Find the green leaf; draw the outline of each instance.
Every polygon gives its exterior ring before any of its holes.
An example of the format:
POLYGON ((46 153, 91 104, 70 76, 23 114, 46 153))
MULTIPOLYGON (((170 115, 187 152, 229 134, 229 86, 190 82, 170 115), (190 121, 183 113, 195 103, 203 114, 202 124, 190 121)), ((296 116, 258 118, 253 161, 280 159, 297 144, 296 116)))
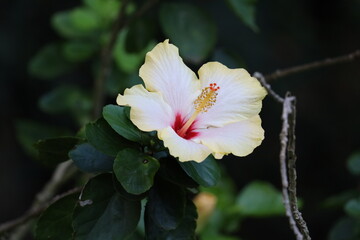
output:
POLYGON ((117 153, 124 148, 131 147, 133 144, 129 142, 116 133, 104 119, 100 117, 96 122, 87 124, 85 130, 87 141, 97 149, 102 152, 110 156, 116 157, 117 153))
POLYGON ((144 61, 146 53, 152 49, 155 45, 155 41, 150 41, 145 48, 140 51, 135 53, 133 52, 127 52, 126 47, 126 39, 128 32, 127 30, 122 30, 119 34, 116 42, 114 47, 113 56, 118 67, 120 69, 126 73, 132 73, 136 72, 144 61))
POLYGON ((258 27, 255 22, 256 0, 227 0, 227 2, 231 10, 233 10, 236 15, 241 19, 244 24, 250 28, 255 32, 258 32, 258 27))
POLYGON ((92 107, 92 101, 89 93, 83 90, 76 86, 72 85, 63 85, 56 88, 42 96, 39 101, 39 108, 43 111, 50 114, 56 114, 69 113, 81 124, 88 122, 92 107))
POLYGON ((358 231, 359 222, 352 218, 347 217, 345 218, 341 218, 335 225, 331 230, 329 236, 329 240, 358 240, 360 236, 359 232, 358 231))
POLYGON ((71 11, 61 11, 63 12, 58 12, 53 15, 51 20, 53 28, 57 31, 60 36, 67 38, 82 38, 87 36, 88 34, 81 31, 75 27, 72 21, 71 16, 71 11))
POLYGON ((184 188, 161 179, 157 179, 153 188, 150 189, 149 193, 148 200, 145 211, 145 215, 146 215, 152 219, 153 224, 155 224, 162 229, 167 231, 176 229, 179 225, 184 216, 185 212, 185 208, 186 202, 185 192, 184 188))
POLYGON ((127 201, 121 198, 116 192, 113 187, 111 174, 103 174, 95 177, 88 182, 84 188, 79 203, 75 208, 73 220, 73 226, 75 231, 74 238, 76 240, 95 240, 104 239, 102 240, 113 239, 120 240, 129 238, 135 230, 139 220, 141 208, 140 201, 127 201))
POLYGON ((88 41, 87 41, 73 40, 75 41, 71 41, 65 42, 62 46, 62 53, 66 60, 70 62, 80 62, 84 61, 88 59, 94 54, 97 49, 96 50, 96 45, 88 41))
POLYGON ((179 162, 175 159, 171 157, 167 158, 165 158, 161 163, 161 165, 159 171, 159 175, 163 178, 175 184, 182 186, 191 188, 195 188, 199 186, 200 185, 196 182, 188 175, 184 171, 181 167, 179 162))
POLYGON ((193 63, 199 63, 205 59, 211 52, 216 42, 216 26, 212 20, 200 9, 191 4, 186 3, 174 2, 170 3, 164 2, 160 9, 160 23, 164 33, 180 50, 180 54, 184 59, 193 63))
POLYGON ((130 120, 126 115, 125 108, 120 106, 112 105, 108 105, 103 108, 103 117, 116 132, 128 140, 145 144, 149 142, 149 137, 140 131, 130 120))
POLYGON ((37 148, 38 152, 38 159, 44 164, 48 166, 54 166, 64 161, 69 160, 68 153, 73 147, 81 141, 79 138, 73 137, 60 137, 56 138, 50 138, 41 140, 36 143, 35 147, 37 148))
POLYGON ((184 239, 188 240, 195 239, 195 234, 197 214, 196 208, 193 202, 188 199, 186 203, 185 213, 179 224, 175 229, 171 230, 166 230, 155 224, 153 219, 152 219, 151 215, 147 214, 145 220, 146 239, 153 240, 159 239, 174 240, 184 239))
POLYGON ((37 156, 38 152, 34 145, 40 139, 71 135, 71 132, 68 130, 60 127, 50 126, 44 123, 37 122, 29 120, 19 120, 15 123, 17 139, 27 154, 34 157, 37 156))
POLYGON ((96 149, 91 145, 88 143, 82 143, 84 144, 77 145, 73 150, 69 152, 69 156, 74 162, 77 167, 82 171, 92 173, 112 171, 113 159, 113 158, 109 156, 104 154, 96 149))
POLYGON ((71 240, 73 232, 72 223, 72 218, 73 212, 77 202, 79 194, 78 193, 74 193, 58 200, 47 208, 42 214, 37 222, 35 230, 35 240, 46 240, 50 239, 55 240, 71 240))
POLYGON ((347 161, 347 167, 351 174, 356 175, 354 176, 359 176, 360 174, 360 152, 356 152, 349 157, 347 161))
POLYGON ((134 194, 132 194, 126 191, 117 179, 115 175, 113 177, 113 184, 115 189, 120 196, 122 198, 126 200, 133 201, 138 201, 144 199, 147 195, 147 193, 146 192, 142 194, 138 195, 134 194))
POLYGON ((360 218, 360 198, 356 198, 358 199, 353 199, 348 201, 345 206, 344 209, 348 216, 356 218, 360 218))
POLYGON ((29 74, 40 79, 52 79, 57 77, 67 72, 72 68, 72 64, 67 61, 62 55, 61 50, 61 46, 57 44, 54 43, 47 45, 38 51, 34 57, 30 61, 28 67, 29 74))
POLYGON ((281 215, 285 215, 285 210, 283 204, 282 197, 281 193, 270 184, 266 182, 258 181, 254 181, 244 187, 244 188, 238 196, 236 201, 236 205, 238 209, 240 214, 244 216, 257 217, 263 217, 281 215))
POLYGON ((217 183, 220 177, 220 170, 216 161, 212 155, 209 155, 203 162, 199 163, 193 161, 183 162, 179 162, 184 171, 193 179, 202 186, 207 187, 215 186, 217 183))
POLYGON ((100 16, 107 19, 113 20, 116 18, 118 11, 120 8, 120 4, 119 0, 83 0, 84 4, 95 12, 100 16))
POLYGON ((97 14, 91 9, 86 7, 79 7, 72 10, 71 9, 70 16, 70 20, 74 27, 76 29, 81 32, 86 33, 90 33, 94 32, 100 28, 101 26, 101 20, 97 14))
POLYGON ((353 198, 357 197, 359 195, 358 191, 354 189, 355 190, 349 190, 336 194, 338 195, 328 197, 328 198, 324 200, 323 204, 322 202, 322 207, 327 208, 336 208, 338 209, 343 207, 347 202, 353 198))
POLYGON ((120 151, 117 156, 114 163, 113 169, 116 176, 119 181, 126 191, 132 194, 140 194, 145 192, 150 189, 153 184, 154 177, 160 166, 158 160, 134 149, 129 149, 129 148, 120 151))

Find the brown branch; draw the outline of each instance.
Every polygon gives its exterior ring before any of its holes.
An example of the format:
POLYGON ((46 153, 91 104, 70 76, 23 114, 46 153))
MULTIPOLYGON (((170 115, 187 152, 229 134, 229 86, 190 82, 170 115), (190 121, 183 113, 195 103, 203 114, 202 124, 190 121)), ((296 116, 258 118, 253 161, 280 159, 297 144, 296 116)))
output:
POLYGON ((287 107, 288 115, 288 134, 287 157, 287 167, 289 180, 289 184, 288 188, 290 201, 291 210, 294 218, 300 229, 303 235, 305 240, 309 240, 311 239, 307 225, 303 218, 301 213, 298 208, 298 204, 296 186, 297 173, 296 172, 296 163, 297 157, 295 153, 295 143, 296 137, 295 133, 296 119, 296 97, 291 97, 287 94, 286 98, 291 98, 287 107))
POLYGON ((353 61, 358 58, 360 58, 360 50, 357 50, 349 54, 336 57, 332 58, 328 58, 323 60, 317 61, 310 63, 293 67, 276 71, 270 74, 265 75, 265 79, 269 82, 274 80, 280 78, 294 74, 311 70, 319 68, 347 62, 353 61))
POLYGON ((297 226, 291 210, 291 207, 289 194, 288 190, 289 186, 286 161, 287 150, 286 152, 288 141, 288 132, 289 128, 288 117, 291 111, 291 106, 290 108, 291 102, 295 99, 292 97, 285 97, 283 105, 282 120, 282 129, 280 135, 280 142, 281 146, 279 159, 280 161, 280 169, 282 185, 282 189, 283 201, 285 208, 287 216, 289 220, 290 227, 293 231, 295 235, 297 240, 302 240, 303 236, 299 230, 297 226))
POLYGON ((63 193, 56 196, 51 200, 47 203, 35 209, 31 209, 22 216, 18 218, 2 224, 0 226, 0 234, 10 231, 17 227, 22 225, 30 220, 39 216, 40 216, 43 211, 49 206, 58 200, 66 196, 70 195, 74 193, 80 193, 81 189, 79 186, 68 191, 63 193))
POLYGON ((284 102, 284 98, 283 98, 275 92, 272 89, 270 85, 270 84, 267 83, 264 77, 261 73, 257 72, 256 71, 253 75, 253 77, 257 78, 258 80, 261 84, 267 91, 271 97, 275 100, 280 103, 282 103, 284 102))
POLYGON ((0 225, 0 234, 6 231, 14 229, 11 239, 15 239, 19 240, 29 231, 31 226, 28 223, 28 221, 37 216, 48 206, 48 204, 61 186, 74 176, 76 172, 76 169, 71 160, 65 162, 58 165, 48 183, 44 187, 36 196, 31 206, 27 212, 22 216, 16 219, 0 225))
POLYGON ((282 189, 283 201, 285 209, 285 212, 289 220, 289 224, 297 240, 311 240, 311 239, 307 225, 298 208, 296 192, 296 172, 295 135, 296 113, 296 105, 295 107, 296 98, 287 93, 284 99, 276 93, 267 82, 265 77, 260 72, 255 72, 253 76, 259 80, 259 81, 273 99, 283 105, 283 110, 281 118, 282 120, 282 127, 280 135, 280 145, 281 145, 279 157, 280 163, 280 169, 282 185, 282 189))
POLYGON ((131 0, 124 0, 121 5, 117 19, 111 33, 110 39, 107 45, 103 49, 101 55, 101 65, 98 76, 94 83, 94 101, 93 118, 96 118, 100 116, 102 107, 104 105, 105 95, 104 88, 105 82, 109 75, 111 71, 112 55, 113 49, 117 39, 119 32, 129 24, 141 16, 159 0, 148 0, 128 19, 126 19, 125 12, 126 8, 128 4, 131 0))

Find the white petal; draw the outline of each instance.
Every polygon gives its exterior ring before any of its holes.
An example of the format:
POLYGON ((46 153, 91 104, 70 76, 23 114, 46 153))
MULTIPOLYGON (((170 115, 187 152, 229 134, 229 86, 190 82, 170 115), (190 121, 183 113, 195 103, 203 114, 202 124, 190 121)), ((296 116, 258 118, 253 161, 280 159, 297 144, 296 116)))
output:
POLYGON ((164 144, 169 150, 170 154, 175 157, 178 157, 180 162, 190 161, 192 160, 197 162, 201 162, 206 159, 206 157, 212 152, 209 148, 203 145, 190 140, 187 140, 178 136, 178 135, 170 126, 158 132, 158 137, 163 140, 164 144))
POLYGON ((195 74, 184 64, 182 59, 179 55, 179 51, 177 47, 165 40, 163 43, 159 43, 153 50, 147 53, 145 62, 140 69, 139 74, 143 80, 148 91, 161 92, 165 102, 169 104, 173 110, 175 114, 179 113, 183 116, 189 115, 193 108, 193 102, 199 94, 200 90, 200 83, 195 74))
POLYGON ((197 120, 199 127, 205 128, 211 126, 215 126, 220 127, 230 123, 236 122, 259 114, 262 106, 262 100, 266 95, 266 91, 255 78, 251 77, 247 71, 243 69, 230 69, 218 62, 210 62, 203 65, 199 70, 199 75, 202 88, 208 87, 210 83, 215 83, 221 88, 216 92, 218 93, 215 104, 206 112, 199 115, 197 120))
POLYGON ((165 103, 160 93, 149 92, 140 84, 125 90, 124 95, 119 94, 117 98, 117 104, 122 105, 131 106, 130 114, 130 118, 133 123, 140 129, 144 131, 151 131, 161 129, 171 125, 174 120, 174 115, 169 105, 165 103))
POLYGON ((261 120, 259 116, 257 116, 238 122, 226 125, 226 126, 218 128, 211 128, 199 130, 200 134, 199 136, 200 142, 210 148, 216 158, 221 158, 222 155, 231 153, 237 156, 245 156, 251 153, 258 146, 259 146, 264 138, 264 131, 261 126, 261 120))

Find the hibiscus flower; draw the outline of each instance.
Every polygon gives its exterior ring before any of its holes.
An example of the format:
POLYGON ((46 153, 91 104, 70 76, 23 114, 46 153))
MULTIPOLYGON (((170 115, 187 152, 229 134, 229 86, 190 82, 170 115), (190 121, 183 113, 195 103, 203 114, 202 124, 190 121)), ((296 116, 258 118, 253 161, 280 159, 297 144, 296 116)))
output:
POLYGON ((119 105, 131 107, 130 116, 131 121, 142 131, 157 131, 158 138, 162 140, 172 156, 177 157, 181 162, 190 161, 203 162, 211 153, 219 160, 225 155, 231 153, 237 156, 246 156, 259 146, 264 138, 264 131, 261 126, 261 120, 259 115, 262 105, 262 100, 266 95, 266 91, 255 78, 251 77, 245 69, 230 69, 218 62, 210 62, 203 65, 198 72, 199 77, 184 64, 177 47, 166 40, 156 45, 153 50, 147 53, 145 62, 140 69, 139 74, 143 80, 145 87, 140 84, 125 90, 123 95, 119 94, 116 101, 119 105))

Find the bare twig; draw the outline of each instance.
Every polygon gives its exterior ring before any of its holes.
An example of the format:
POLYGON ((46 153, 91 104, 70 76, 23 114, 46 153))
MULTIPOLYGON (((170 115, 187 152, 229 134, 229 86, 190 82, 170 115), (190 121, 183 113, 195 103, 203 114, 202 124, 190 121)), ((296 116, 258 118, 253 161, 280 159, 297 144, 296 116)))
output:
POLYGON ((93 117, 96 118, 101 114, 101 110, 104 103, 105 94, 104 91, 104 85, 105 81, 108 77, 111 71, 112 56, 112 52, 119 33, 125 27, 136 19, 143 15, 146 11, 152 7, 158 0, 151 0, 145 1, 144 5, 139 8, 129 19, 126 19, 125 12, 126 8, 128 4, 131 0, 124 0, 122 3, 116 22, 111 33, 110 39, 107 45, 103 49, 101 55, 101 66, 99 72, 99 74, 94 83, 94 102, 93 117))
POLYGON ((263 75, 256 71, 253 76, 259 80, 259 81, 264 87, 272 98, 276 101, 282 104, 283 108, 282 117, 282 129, 280 135, 280 142, 281 146, 279 158, 280 162, 280 169, 282 185, 282 192, 284 205, 291 229, 294 233, 297 240, 311 240, 311 239, 307 225, 298 209, 296 191, 296 179, 297 177, 296 172, 295 135, 296 113, 296 105, 295 107, 296 98, 287 93, 284 99, 274 91, 273 91, 263 75))
POLYGON ((15 228, 32 219, 37 217, 49 206, 58 200, 66 196, 70 195, 74 193, 78 193, 81 191, 81 187, 76 187, 72 189, 61 194, 55 196, 52 200, 38 208, 31 211, 26 212, 23 216, 0 225, 0 234, 10 231, 15 228))
POLYGON ((291 96, 288 93, 285 98, 283 103, 282 122, 282 129, 280 135, 281 150, 280 151, 280 168, 282 184, 283 201, 286 210, 286 214, 289 219, 290 228, 292 229, 295 235, 297 240, 302 240, 304 239, 309 240, 311 239, 305 222, 302 218, 297 206, 296 187, 296 176, 295 161, 296 157, 295 152, 295 131, 294 133, 295 125, 295 97, 291 96), (299 225, 299 221, 300 217, 304 224, 299 225), (289 117, 292 119, 291 124, 289 122, 289 117), (290 157, 292 160, 290 165, 290 157), (290 171, 293 174, 289 174, 290 171), (295 212, 297 213, 295 218, 295 212))
POLYGON ((258 79, 258 80, 267 91, 270 95, 270 96, 274 98, 277 102, 282 103, 284 102, 284 98, 283 98, 275 92, 272 89, 270 85, 270 84, 267 83, 264 77, 261 73, 257 72, 256 71, 253 75, 254 77, 258 79))
POLYGON ((6 231, 14 230, 12 234, 9 239, 14 239, 18 240, 23 238, 23 236, 30 230, 30 225, 28 221, 37 216, 46 208, 53 197, 61 186, 75 175, 76 169, 71 160, 59 164, 54 172, 51 179, 37 195, 32 205, 26 213, 22 216, 16 219, 0 225, 0 234, 6 231))
POLYGON ((284 77, 290 75, 315 69, 327 66, 329 66, 341 63, 348 62, 355 60, 355 59, 360 58, 360 50, 357 50, 349 54, 332 58, 328 58, 323 60, 317 61, 310 63, 293 67, 281 70, 277 70, 274 72, 270 74, 265 75, 265 79, 269 82, 276 79, 284 77))
POLYGON ((284 205, 286 210, 286 214, 289 219, 290 227, 298 240, 309 240, 311 239, 307 225, 300 212, 297 205, 296 184, 297 175, 296 172, 295 136, 296 113, 296 98, 287 93, 284 99, 273 91, 268 83, 268 81, 294 74, 318 68, 355 60, 356 58, 360 58, 360 50, 357 50, 347 55, 327 59, 282 70, 278 70, 271 74, 269 74, 264 77, 261 73, 255 72, 254 77, 258 79, 263 86, 268 92, 270 96, 283 105, 282 120, 282 129, 280 135, 281 150, 280 151, 280 168, 282 184, 282 189, 284 205))
MULTIPOLYGON (((297 158, 295 152, 295 143, 296 137, 295 133, 296 119, 296 98, 289 95, 287 95, 285 99, 290 98, 289 104, 290 105, 286 106, 288 115, 288 119, 286 120, 288 123, 288 134, 287 157, 287 166, 289 182, 288 190, 289 194, 291 210, 294 218, 298 225, 303 235, 305 240, 309 240, 311 239, 307 225, 303 218, 301 213, 298 208, 298 204, 296 188, 296 181, 297 177, 296 170, 296 160, 297 158)), ((283 115, 283 121, 287 117, 283 115)), ((285 109, 285 102, 284 107, 285 109)))

